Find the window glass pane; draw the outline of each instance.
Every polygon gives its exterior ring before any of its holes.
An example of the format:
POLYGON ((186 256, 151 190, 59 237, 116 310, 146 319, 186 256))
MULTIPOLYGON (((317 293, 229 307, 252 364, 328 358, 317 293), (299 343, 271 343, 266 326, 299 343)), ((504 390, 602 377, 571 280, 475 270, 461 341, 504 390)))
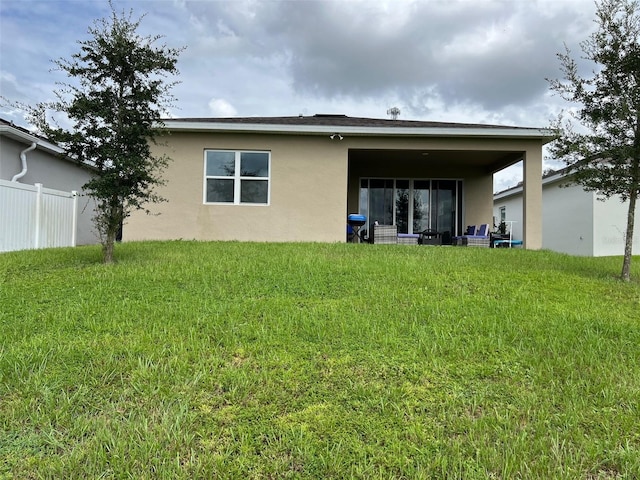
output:
POLYGON ((367 217, 367 223, 368 221, 368 180, 362 178, 361 182, 359 200, 359 213, 367 217))
POLYGON ((395 214, 396 224, 398 228, 398 233, 408 233, 409 215, 409 180, 396 180, 395 201, 395 214))
POLYGON ((265 152, 241 152, 241 176, 262 177, 269 177, 269 155, 265 152))
POLYGON ((234 180, 230 179, 207 179, 206 202, 218 202, 233 203, 234 195, 234 180))
POLYGON ((462 194, 463 190, 463 181, 457 181, 457 191, 456 195, 457 199, 456 220, 456 231, 462 233, 462 229, 463 221, 462 223, 463 202, 463 198, 462 194))
POLYGON ((393 225, 393 209, 394 205, 393 190, 393 180, 384 180, 370 179, 369 198, 369 210, 370 216, 369 221, 370 225, 376 221, 382 225, 393 225))
POLYGON ((430 205, 429 200, 430 182, 428 181, 414 181, 413 200, 413 233, 419 233, 429 228, 429 209, 430 205))
POLYGON ((241 180, 241 194, 240 203, 255 203, 266 204, 268 200, 268 181, 264 180, 241 180))
POLYGON ((213 151, 207 151, 206 158, 206 176, 233 176, 235 173, 235 152, 213 151))
POLYGON ((432 228, 442 232, 452 232, 455 228, 455 213, 456 201, 455 197, 456 189, 456 182, 448 180, 438 180, 433 182, 432 203, 432 228))

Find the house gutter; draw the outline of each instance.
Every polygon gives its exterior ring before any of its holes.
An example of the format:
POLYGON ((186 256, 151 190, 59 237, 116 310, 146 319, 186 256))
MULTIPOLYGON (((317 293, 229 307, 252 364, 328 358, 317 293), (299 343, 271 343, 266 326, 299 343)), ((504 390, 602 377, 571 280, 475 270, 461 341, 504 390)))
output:
POLYGON ((218 122, 197 122, 164 120, 164 126, 167 130, 201 132, 208 131, 283 134, 304 134, 317 135, 332 134, 338 132, 343 135, 358 136, 400 136, 409 137, 413 136, 454 137, 503 138, 532 138, 543 139, 545 144, 555 139, 555 133, 549 129, 527 128, 493 128, 461 127, 457 128, 437 127, 376 127, 354 126, 324 125, 292 125, 270 124, 242 124, 218 122))
POLYGON ((26 175, 28 168, 26 154, 31 151, 36 149, 37 143, 33 141, 30 146, 22 151, 19 156, 21 161, 22 169, 18 174, 14 175, 11 181, 14 182, 18 182, 18 180, 26 175))
POLYGON ((28 144, 36 143, 39 148, 47 152, 58 154, 63 154, 64 150, 58 146, 44 139, 26 132, 12 125, 8 125, 0 124, 0 136, 5 136, 21 143, 28 144))
POLYGON ((61 148, 45 139, 29 133, 23 129, 10 124, 0 123, 0 137, 5 137, 23 144, 31 145, 19 153, 20 157, 22 170, 14 176, 11 181, 18 183, 18 180, 27 174, 27 161, 26 154, 31 151, 37 148, 42 151, 56 155, 64 155, 65 151, 61 148))

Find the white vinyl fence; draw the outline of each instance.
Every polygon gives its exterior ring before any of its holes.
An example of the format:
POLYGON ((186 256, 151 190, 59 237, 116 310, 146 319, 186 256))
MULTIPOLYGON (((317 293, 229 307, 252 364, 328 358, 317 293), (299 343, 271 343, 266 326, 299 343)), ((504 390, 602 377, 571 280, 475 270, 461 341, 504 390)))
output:
POLYGON ((70 246, 76 246, 77 214, 77 192, 66 192, 44 188, 42 184, 28 185, 4 180, 0 180, 0 252, 18 250, 70 246))

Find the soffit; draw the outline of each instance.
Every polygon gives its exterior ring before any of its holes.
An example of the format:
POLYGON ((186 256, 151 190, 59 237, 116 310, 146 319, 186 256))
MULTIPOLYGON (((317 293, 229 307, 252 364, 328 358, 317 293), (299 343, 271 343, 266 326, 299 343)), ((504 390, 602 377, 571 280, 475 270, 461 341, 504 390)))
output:
POLYGON ((522 159, 523 152, 519 151, 462 150, 377 150, 355 149, 349 151, 349 160, 366 163, 371 162, 418 163, 428 163, 434 165, 445 165, 451 167, 480 167, 488 173, 493 173, 517 162, 522 159))

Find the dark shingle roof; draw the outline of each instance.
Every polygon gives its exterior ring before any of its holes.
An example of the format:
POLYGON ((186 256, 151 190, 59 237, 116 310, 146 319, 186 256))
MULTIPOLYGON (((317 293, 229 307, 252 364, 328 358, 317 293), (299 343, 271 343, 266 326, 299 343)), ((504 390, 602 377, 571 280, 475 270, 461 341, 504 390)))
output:
POLYGON ((41 138, 45 140, 47 140, 39 136, 33 132, 28 130, 25 128, 17 125, 12 122, 0 117, 0 124, 4 125, 9 126, 24 133, 32 136, 41 138))
POLYGON ((17 125, 11 121, 5 119, 0 117, 0 124, 11 128, 18 132, 20 132, 33 138, 41 140, 45 142, 48 142, 54 145, 50 140, 34 131, 31 131, 24 127, 17 125))
POLYGON ((351 117, 339 114, 317 114, 312 116, 261 117, 238 117, 216 118, 182 118, 166 119, 166 121, 177 122, 206 123, 241 124, 252 125, 279 125, 302 126, 324 126, 347 127, 369 127, 400 128, 478 128, 503 129, 526 128, 520 127, 480 124, 400 120, 351 117))
POLYGON ((11 138, 22 143, 28 144, 32 142, 36 142, 40 148, 50 152, 58 154, 63 153, 63 149, 58 145, 47 138, 39 134, 21 126, 14 124, 14 123, 3 118, 0 118, 0 129, 3 135, 6 135, 11 138))

